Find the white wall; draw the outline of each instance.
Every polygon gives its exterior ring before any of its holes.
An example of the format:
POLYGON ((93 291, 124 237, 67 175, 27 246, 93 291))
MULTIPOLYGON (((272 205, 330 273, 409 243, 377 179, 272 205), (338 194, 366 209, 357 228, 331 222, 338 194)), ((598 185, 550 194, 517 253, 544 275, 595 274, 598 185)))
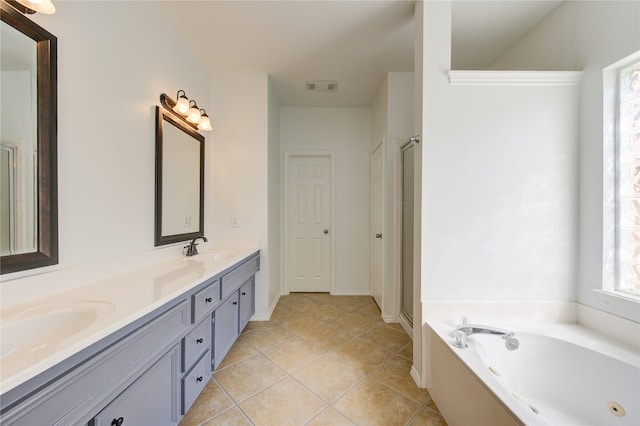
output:
POLYGON ((336 219, 334 235, 336 239, 335 268, 336 294, 370 294, 369 265, 369 178, 372 123, 372 109, 367 107, 342 108, 290 107, 282 107, 280 111, 280 121, 281 149, 283 153, 287 151, 322 150, 330 150, 335 152, 336 188, 336 219))
POLYGON ((281 166, 280 139, 280 106, 270 80, 269 89, 269 105, 268 109, 269 119, 268 125, 269 129, 268 152, 268 239, 269 261, 269 291, 268 298, 270 311, 279 298, 281 287, 281 269, 282 265, 281 228, 282 217, 281 210, 281 166))
POLYGON ((407 139, 413 135, 414 127, 414 97, 415 93, 414 86, 415 72, 388 72, 389 96, 389 110, 388 114, 389 118, 389 134, 392 139, 407 139))
MULTIPOLYGON (((512 306, 526 306, 534 311, 533 316, 543 314, 576 299, 577 222, 577 137, 578 119, 577 86, 560 87, 538 86, 450 86, 446 73, 450 70, 451 36, 451 2, 420 2, 416 10, 417 33, 421 35, 416 57, 417 88, 422 84, 416 122, 423 139, 419 145, 421 176, 421 261, 417 275, 421 276, 422 322, 442 313, 433 311, 443 305, 453 306, 484 305, 486 310, 513 310, 512 306)), ((422 385, 427 384, 430 374, 426 361, 429 355, 429 341, 424 339, 421 349, 414 348, 414 367, 422 385)))
MULTIPOLYGON (((159 105, 159 95, 164 92, 173 97, 178 89, 182 89, 208 111, 215 130, 205 133, 205 235, 216 238, 243 237, 260 240, 263 258, 256 285, 256 317, 266 315, 279 290, 277 281, 268 289, 270 261, 267 246, 267 176, 268 140, 274 141, 278 133, 269 133, 268 112, 268 76, 264 74, 231 74, 210 76, 178 35, 173 33, 164 13, 151 2, 60 2, 54 15, 34 15, 38 22, 58 37, 58 73, 59 117, 58 121, 60 265, 49 270, 147 251, 160 255, 154 244, 155 105, 159 105), (231 216, 237 218, 238 228, 231 228, 231 216)), ((176 244, 175 249, 180 251, 182 244, 176 244)), ((277 117, 270 122, 278 124, 277 117)))
POLYGON ((426 47, 430 41, 427 37, 428 33, 425 29, 425 5, 423 0, 417 0, 414 13, 415 33, 414 56, 414 117, 413 124, 414 134, 422 136, 423 142, 415 146, 414 183, 414 270, 413 278, 414 288, 413 324, 420 324, 420 327, 413 326, 413 361, 411 373, 418 386, 425 387, 425 376, 427 352, 426 343, 423 337, 422 291, 422 242, 423 238, 422 228, 422 148, 424 144, 424 132, 423 123, 424 109, 423 105, 426 100, 423 87, 425 55, 426 47))
POLYGON ((602 69, 640 49, 640 3, 636 1, 571 1, 565 2, 517 44, 495 61, 491 68, 538 69, 584 69, 580 93, 579 191, 579 237, 580 245, 578 266, 579 276, 579 302, 635 321, 640 323, 640 309, 635 305, 618 305, 607 303, 591 290, 602 287, 603 179, 603 112, 602 69))
MULTIPOLYGON (((381 230, 383 237, 381 291, 382 304, 380 308, 382 312, 382 317, 397 320, 394 310, 395 300, 394 289, 396 284, 393 279, 395 251, 392 244, 390 250, 388 242, 394 243, 395 228, 387 229, 386 224, 388 217, 386 211, 390 207, 393 211, 395 195, 395 188, 390 192, 384 187, 388 183, 393 184, 393 177, 389 183, 389 176, 383 176, 382 225, 381 230), (388 276, 392 276, 389 281, 388 276)), ((373 121, 373 136, 371 142, 371 153, 383 142, 385 151, 389 143, 388 131, 390 106, 389 101, 389 73, 384 79, 375 98, 372 111, 373 121)), ((383 152, 383 173, 388 170, 389 161, 385 161, 389 156, 388 152, 383 152)))
POLYGON ((256 278, 256 318, 267 319, 275 292, 269 287, 278 285, 269 281, 271 260, 268 247, 269 229, 269 201, 268 169, 269 147, 269 84, 268 75, 263 73, 230 73, 213 75, 211 81, 212 116, 214 129, 208 159, 213 171, 205 184, 212 190, 206 205, 209 212, 206 228, 209 234, 218 237, 259 239, 261 251, 261 269, 256 278), (232 226, 232 218, 236 218, 236 227, 232 226))
MULTIPOLYGON (((205 108, 209 107, 209 78, 204 69, 177 34, 173 32, 164 14, 152 2, 57 2, 55 15, 35 14, 31 18, 58 37, 58 176, 60 265, 54 269, 154 249, 154 177, 155 141, 154 106, 159 104, 159 95, 164 92, 173 97, 178 89, 183 89, 205 108)), ((210 144, 210 134, 206 134, 206 143, 210 144)))
POLYGON ((424 75, 422 179, 422 266, 423 270, 422 301, 575 301, 577 190, 577 106, 575 102, 576 86, 560 89, 546 86, 450 86, 446 74, 450 61, 450 3, 442 2, 433 5, 429 1, 425 4, 431 25, 425 25, 426 39, 438 40, 425 45, 424 75))

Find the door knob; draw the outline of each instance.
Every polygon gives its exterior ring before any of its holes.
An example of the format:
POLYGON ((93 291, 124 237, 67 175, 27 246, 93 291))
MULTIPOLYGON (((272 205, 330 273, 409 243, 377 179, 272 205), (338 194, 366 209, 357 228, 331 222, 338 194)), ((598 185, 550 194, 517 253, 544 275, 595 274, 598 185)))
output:
POLYGON ((328 229, 324 229, 323 233, 326 234, 330 233, 329 232, 329 230, 328 229))
POLYGON ((382 234, 380 233, 376 233, 375 236, 375 238, 382 239, 382 234))

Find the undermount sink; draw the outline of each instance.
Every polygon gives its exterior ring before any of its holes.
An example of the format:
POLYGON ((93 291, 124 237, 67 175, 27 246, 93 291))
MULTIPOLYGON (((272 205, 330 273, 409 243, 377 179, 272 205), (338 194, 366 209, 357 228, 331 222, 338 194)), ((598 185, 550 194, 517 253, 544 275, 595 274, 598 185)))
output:
POLYGON ((114 311, 115 307, 112 303, 96 301, 85 301, 59 305, 43 305, 22 310, 16 314, 3 316, 1 325, 0 350, 0 358, 3 363, 21 361, 25 363, 35 356, 53 352, 58 345, 63 344, 66 339, 82 331, 90 326, 99 318, 114 311))
POLYGON ((210 261, 217 261, 222 260, 233 257, 235 254, 225 251, 211 251, 207 252, 202 252, 197 255, 183 258, 185 260, 189 260, 210 261))

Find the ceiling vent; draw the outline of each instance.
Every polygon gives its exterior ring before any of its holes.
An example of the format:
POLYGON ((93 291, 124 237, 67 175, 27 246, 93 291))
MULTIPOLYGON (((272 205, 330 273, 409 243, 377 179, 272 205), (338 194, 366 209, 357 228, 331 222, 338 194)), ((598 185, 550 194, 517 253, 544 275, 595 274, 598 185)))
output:
POLYGON ((327 92, 336 92, 338 89, 338 81, 330 80, 317 80, 313 81, 306 81, 306 88, 308 91, 327 92))

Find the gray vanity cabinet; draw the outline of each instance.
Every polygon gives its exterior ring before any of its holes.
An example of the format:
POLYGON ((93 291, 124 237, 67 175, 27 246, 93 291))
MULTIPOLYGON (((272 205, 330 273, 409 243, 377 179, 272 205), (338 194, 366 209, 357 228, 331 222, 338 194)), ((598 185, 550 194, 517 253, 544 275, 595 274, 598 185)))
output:
POLYGON ((174 306, 166 307, 161 311, 152 313, 129 325, 115 335, 97 343, 97 348, 91 347, 74 357, 57 365, 14 391, 2 395, 2 412, 0 424, 9 425, 94 424, 97 415, 112 404, 113 408, 122 407, 123 411, 115 418, 134 416, 130 408, 146 397, 150 399, 158 399, 169 404, 162 409, 164 424, 176 424, 178 419, 178 407, 175 398, 177 379, 179 372, 179 354, 177 344, 188 329, 190 321, 187 300, 179 300, 174 306), (153 387, 152 394, 144 391, 153 387))
POLYGON ((213 370, 217 368, 234 343, 237 338, 255 312, 255 275, 260 267, 260 259, 258 254, 249 258, 232 270, 221 277, 221 298, 222 302, 215 310, 212 317, 213 329, 213 347, 211 363, 213 370))
POLYGON ((255 277, 252 278, 242 285, 239 291, 239 326, 238 331, 241 333, 255 312, 255 297, 254 293, 255 283, 255 277))
POLYGON ((96 416, 89 426, 118 426, 122 425, 151 426, 177 424, 177 417, 174 409, 177 396, 175 386, 179 362, 179 347, 177 344, 173 349, 154 364, 140 377, 96 416))
POLYGON ((212 362, 214 369, 217 368, 239 335, 238 329, 239 301, 238 292, 235 292, 229 297, 215 310, 213 318, 214 338, 214 350, 212 362))
POLYGON ((127 425, 177 425, 209 380, 213 366, 217 366, 234 343, 240 332, 254 312, 254 298, 255 274, 259 269, 259 253, 255 253, 217 275, 208 279, 169 302, 19 386, 1 395, 0 425, 33 425, 65 424, 96 426, 127 425))

